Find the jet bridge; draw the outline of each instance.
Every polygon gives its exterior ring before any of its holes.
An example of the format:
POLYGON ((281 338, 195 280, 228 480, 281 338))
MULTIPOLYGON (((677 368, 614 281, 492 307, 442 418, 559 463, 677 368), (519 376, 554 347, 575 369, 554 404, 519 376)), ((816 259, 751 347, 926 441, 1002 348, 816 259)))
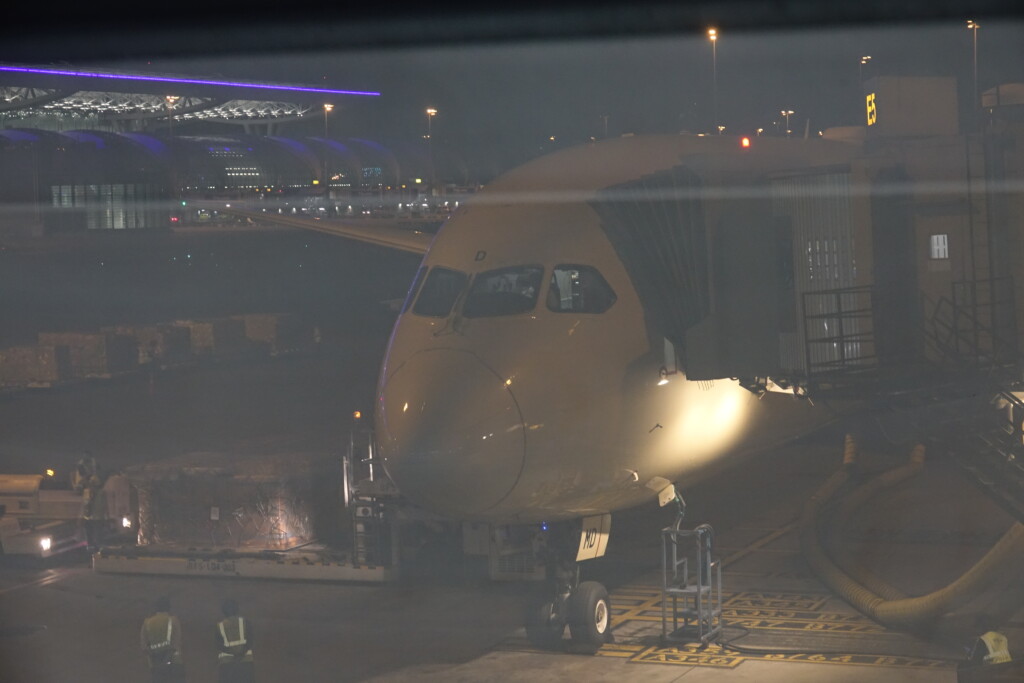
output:
POLYGON ((601 191, 592 206, 602 218, 602 228, 624 264, 643 305, 652 338, 663 337, 674 347, 689 380, 708 380, 726 377, 778 375, 779 362, 780 274, 776 226, 763 199, 734 199, 712 206, 705 195, 704 179, 684 165, 601 191))

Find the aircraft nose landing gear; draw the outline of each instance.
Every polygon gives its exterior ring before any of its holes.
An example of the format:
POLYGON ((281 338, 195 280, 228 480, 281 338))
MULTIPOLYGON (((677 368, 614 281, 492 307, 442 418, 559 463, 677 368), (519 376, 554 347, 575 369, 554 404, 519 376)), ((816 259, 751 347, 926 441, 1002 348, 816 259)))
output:
POLYGON ((611 609, 607 590, 601 583, 594 581, 587 581, 579 584, 570 597, 568 605, 568 618, 573 644, 591 654, 595 653, 603 643, 610 642, 611 609))
POLYGON ((612 641, 611 626, 611 606, 607 590, 601 583, 594 581, 580 582, 578 560, 603 555, 610 523, 610 515, 584 520, 578 552, 575 543, 576 525, 563 526, 549 530, 542 551, 546 559, 549 582, 544 594, 529 605, 526 617, 526 632, 531 645, 546 649, 562 648, 565 626, 569 626, 571 639, 569 651, 585 654, 594 654, 604 643, 612 641), (592 553, 584 552, 585 546, 595 538, 595 530, 604 538, 599 548, 596 543, 592 553))

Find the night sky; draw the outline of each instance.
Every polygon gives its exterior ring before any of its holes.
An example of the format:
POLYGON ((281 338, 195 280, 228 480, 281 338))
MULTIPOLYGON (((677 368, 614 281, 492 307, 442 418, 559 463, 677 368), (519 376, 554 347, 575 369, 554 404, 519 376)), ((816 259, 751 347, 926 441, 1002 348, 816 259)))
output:
MULTIPOLYGON (((366 137, 381 140, 416 140, 426 133, 426 107, 440 110, 432 125, 435 142, 451 146, 477 166, 506 166, 547 150, 604 135, 604 114, 609 135, 712 130, 712 45, 704 34, 669 37, 418 48, 403 50, 313 52, 288 55, 255 53, 236 57, 161 59, 106 62, 99 66, 196 75, 323 85, 336 88, 382 91, 382 97, 374 101, 341 101, 331 120, 331 136, 366 137)), ((956 75, 966 102, 972 86, 972 33, 963 21, 924 25, 899 25, 762 33, 721 30, 717 46, 718 118, 728 134, 749 134, 761 126, 768 134, 785 128, 777 112, 792 109, 790 128, 801 135, 809 118, 812 134, 826 127, 861 124, 863 101, 858 82, 860 56, 873 56, 863 75, 956 75)), ((1011 81, 1024 81, 1024 22, 979 20, 978 61, 980 89, 1011 81)), ((322 134, 322 118, 314 116, 306 126, 293 127, 290 134, 322 134)))

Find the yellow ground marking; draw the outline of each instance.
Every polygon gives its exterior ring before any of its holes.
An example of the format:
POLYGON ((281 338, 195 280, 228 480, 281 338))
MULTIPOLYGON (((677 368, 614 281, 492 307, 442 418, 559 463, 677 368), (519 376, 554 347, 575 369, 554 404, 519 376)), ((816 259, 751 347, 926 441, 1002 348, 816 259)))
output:
POLYGON ((723 607, 738 608, 810 610, 815 611, 820 609, 832 596, 828 594, 805 594, 786 592, 763 592, 745 591, 727 597, 723 594, 723 607))
POLYGON ((810 654, 779 654, 747 655, 715 645, 709 645, 705 649, 693 644, 679 647, 651 647, 647 648, 630 659, 630 663, 648 663, 725 668, 733 668, 748 660, 789 662, 794 663, 798 662, 861 666, 875 666, 947 669, 955 668, 955 663, 923 658, 876 655, 848 654, 822 655, 810 654))

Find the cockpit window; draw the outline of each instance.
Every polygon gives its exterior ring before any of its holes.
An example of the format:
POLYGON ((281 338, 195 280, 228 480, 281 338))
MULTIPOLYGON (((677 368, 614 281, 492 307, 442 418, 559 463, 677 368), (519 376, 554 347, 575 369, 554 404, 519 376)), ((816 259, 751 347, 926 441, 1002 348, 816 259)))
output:
POLYGON ((424 316, 433 317, 445 317, 449 315, 453 306, 466 285, 468 278, 465 273, 441 267, 434 267, 429 273, 413 308, 413 313, 424 316))
POLYGON ((616 301, 616 295, 598 271, 590 266, 576 265, 558 265, 553 269, 546 301, 548 309, 555 312, 594 313, 602 313, 610 308, 616 301))
POLYGON ((463 308, 463 315, 468 318, 502 316, 527 313, 535 307, 543 275, 543 268, 539 266, 522 266, 495 270, 482 273, 475 277, 463 308))
POLYGON ((407 312, 416 296, 428 270, 428 266, 421 266, 418 270, 411 286, 403 303, 401 313, 403 314, 407 312))

